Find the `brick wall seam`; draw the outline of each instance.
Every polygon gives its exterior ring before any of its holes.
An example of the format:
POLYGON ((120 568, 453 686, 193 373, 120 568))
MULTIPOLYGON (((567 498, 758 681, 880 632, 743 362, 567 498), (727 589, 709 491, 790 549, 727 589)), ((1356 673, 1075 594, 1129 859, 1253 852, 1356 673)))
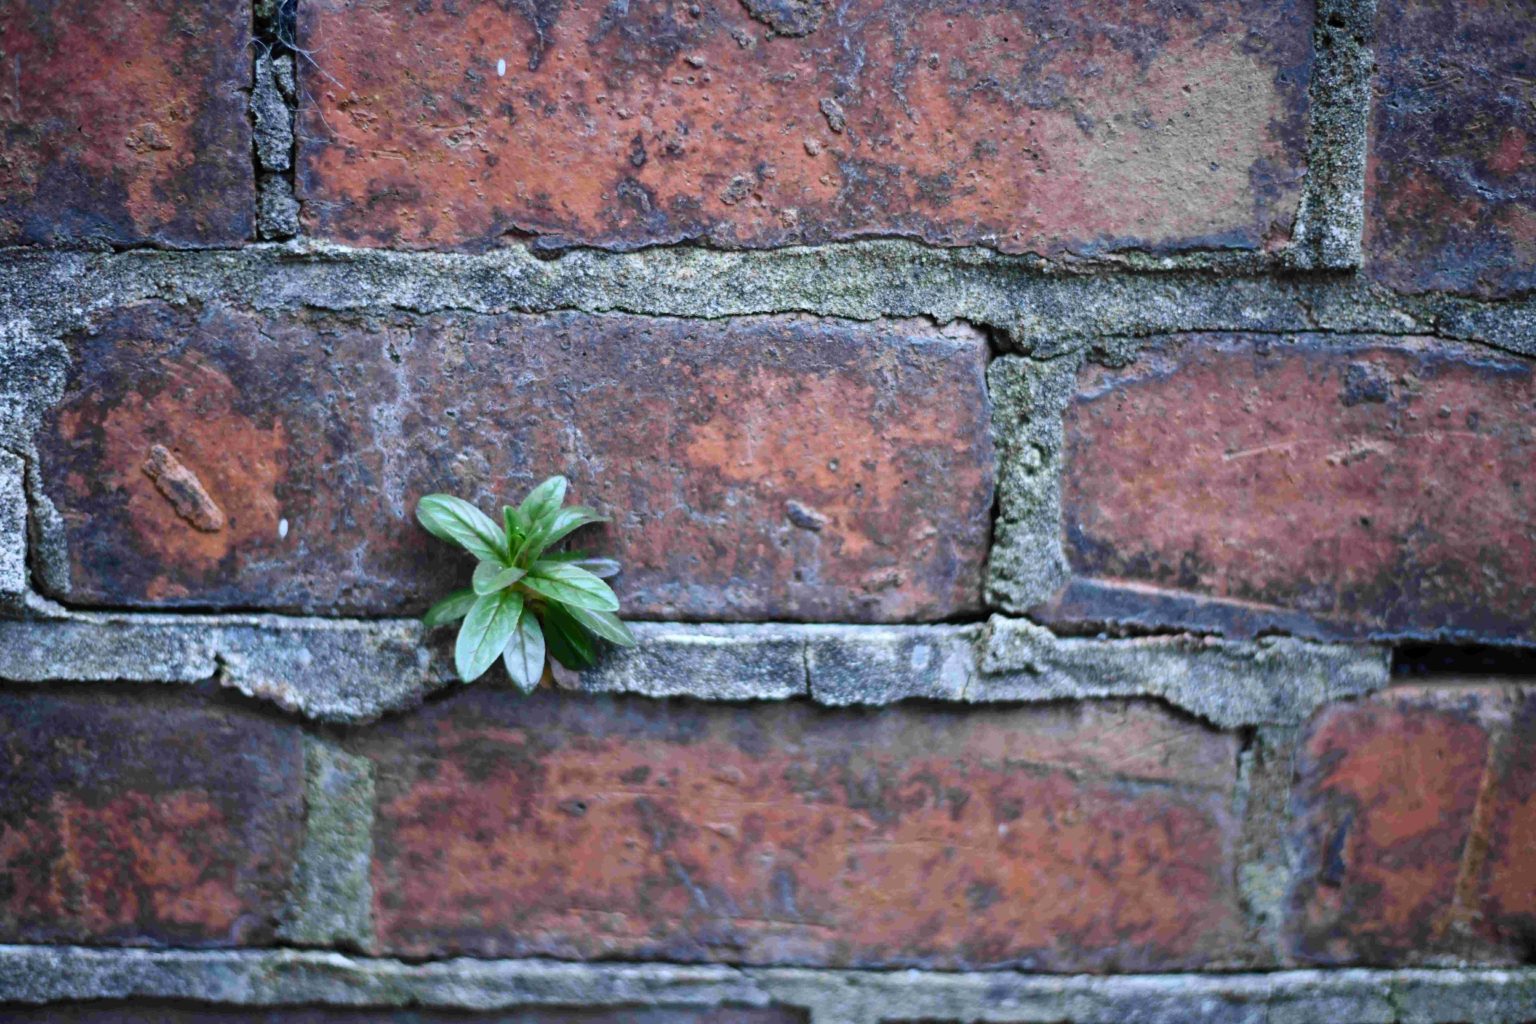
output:
POLYGON ((784 1005, 808 1010, 816 1024, 877 1024, 882 1021, 984 1019, 1006 1024, 1070 1020, 1077 1024, 1147 1024, 1174 1020, 1221 1024, 1355 1020, 1364 1024, 1447 1024, 1474 1019, 1482 1024, 1522 1024, 1536 1009, 1536 969, 1291 970, 1271 973, 1092 976, 1047 976, 1013 973, 871 972, 651 964, 575 964, 541 960, 455 960, 413 964, 314 951, 98 950, 78 947, 4 946, 0 948, 0 1002, 47 1004, 79 999, 198 998, 224 1005, 257 1007, 305 1002, 338 1006, 414 1006, 488 1010, 569 1004, 691 1007, 784 1005))
POLYGON ((713 319, 784 311, 862 320, 926 315, 941 323, 959 320, 998 330, 1018 351, 1045 357, 1091 345, 1097 338, 1208 330, 1416 333, 1472 341, 1531 356, 1536 296, 1489 299, 1450 295, 1401 295, 1358 276, 1311 272, 1261 275, 1124 269, 1082 273, 977 250, 942 250, 907 241, 868 241, 761 251, 731 251, 678 245, 618 254, 580 248, 546 260, 519 246, 478 254, 396 252, 299 240, 226 251, 78 253, 0 249, 0 304, 7 322, 50 338, 79 329, 111 309, 153 298, 184 304, 217 299, 263 311, 298 308, 483 313, 574 310, 713 319))
MULTIPOLYGON (((1057 636, 1026 620, 994 616, 987 625, 888 626, 773 624, 720 625, 635 622, 640 647, 612 652, 590 671, 556 673, 559 684, 570 690, 718 700, 781 700, 804 696, 826 706, 879 705, 916 698, 975 704, 1153 696, 1224 728, 1299 721, 1328 700, 1370 692, 1388 684, 1388 652, 1379 648, 1308 643, 1279 637, 1250 642, 1178 635, 1114 640, 1057 636)), ((0 619, 0 680, 54 685, 74 680, 198 683, 211 680, 318 722, 361 723, 412 707, 452 680, 443 637, 427 638, 418 620, 375 621, 255 615, 211 615, 75 612, 41 608, 50 618, 0 619)))

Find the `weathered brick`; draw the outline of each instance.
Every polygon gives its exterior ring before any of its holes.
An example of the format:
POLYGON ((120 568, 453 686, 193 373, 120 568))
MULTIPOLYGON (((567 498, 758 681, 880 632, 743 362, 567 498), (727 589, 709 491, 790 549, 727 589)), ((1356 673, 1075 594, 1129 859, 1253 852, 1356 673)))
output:
POLYGON ((299 730, 246 710, 150 692, 127 694, 83 686, 68 692, 0 691, 0 942, 93 942, 219 946, 270 942, 303 827, 303 766, 299 730))
POLYGON ((1536 638, 1536 493, 1529 476, 1536 453, 1536 363, 1475 348, 1412 338, 1194 335, 1160 339, 1124 368, 1084 367, 1066 411, 1061 537, 1075 578, 1043 613, 1049 621, 1123 621, 1247 632, 1278 628, 1326 638, 1395 637, 1502 640, 1536 638))
POLYGON ((992 498, 992 457, 980 335, 906 322, 863 324, 787 317, 704 322, 585 315, 352 318, 299 314, 271 320, 217 306, 194 312, 149 303, 110 317, 94 335, 73 338, 74 368, 63 400, 38 437, 45 488, 62 513, 72 567, 71 600, 113 606, 248 606, 366 614, 415 611, 466 579, 470 565, 418 528, 411 513, 419 495, 446 489, 493 508, 552 472, 569 473, 575 497, 616 512, 618 525, 587 540, 625 561, 618 585, 628 615, 724 619, 807 618, 878 620, 945 616, 976 609, 992 498), (147 469, 172 463, 185 472, 153 479, 147 469))
POLYGON ((375 922, 382 952, 415 956, 451 954, 667 959, 847 966, 1017 966, 1052 970, 1185 968, 1227 957, 1239 928, 1231 858, 1236 739, 1146 705, 1100 704, 970 712, 904 705, 871 713, 789 704, 742 706, 543 694, 518 702, 477 687, 431 705, 408 722, 386 722, 355 742, 376 762, 375 922))
POLYGON ((1394 690, 1357 703, 1337 705, 1320 713, 1309 726, 1297 760, 1292 839, 1301 866, 1293 897, 1292 951, 1305 961, 1395 963, 1455 956, 1482 962, 1524 961, 1536 938, 1536 690, 1492 686, 1439 686, 1394 690))
POLYGON ((257 1008, 137 1000, 129 1002, 59 1004, 31 1007, 0 1005, 0 1019, 10 1024, 138 1024, 149 1021, 159 1024, 804 1024, 806 1014, 788 1009, 744 1009, 728 1008, 676 1009, 641 1007, 595 1008, 545 1007, 478 1012, 455 1010, 304 1007, 257 1008))
POLYGON ((254 193, 247 92, 251 86, 249 5, 241 0, 143 0, 11 0, 0 11, 0 215, 0 244, 105 241, 116 244, 216 245, 240 242, 252 233, 254 193))
POLYGON ((1477 4, 1413 0, 1381 0, 1378 9, 1376 52, 1378 63, 1368 175, 1367 268, 1375 278, 1407 291, 1448 290, 1494 297, 1536 288, 1536 49, 1536 7, 1521 0, 1494 0, 1477 4))
POLYGON ((991 0, 985 2, 710 0, 697 4, 389 4, 318 0, 300 5, 303 47, 324 57, 301 68, 308 96, 299 175, 306 223, 317 234, 348 241, 413 247, 478 246, 513 239, 626 247, 696 238, 727 245, 764 246, 874 235, 904 235, 944 244, 987 244, 1009 251, 1171 250, 1193 246, 1267 249, 1288 239, 1305 162, 1306 87, 1311 65, 1311 5, 1303 0, 1224 0, 1188 5, 991 0))

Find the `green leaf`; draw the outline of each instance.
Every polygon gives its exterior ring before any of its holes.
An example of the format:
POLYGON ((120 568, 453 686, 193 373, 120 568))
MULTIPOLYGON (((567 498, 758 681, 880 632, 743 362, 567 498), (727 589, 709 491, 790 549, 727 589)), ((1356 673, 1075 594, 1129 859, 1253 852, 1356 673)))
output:
POLYGON ((472 577, 472 589, 476 595, 485 595, 507 588, 524 576, 525 570, 515 567, 508 567, 496 562, 482 561, 477 565, 472 577))
POLYGON ((568 485, 567 479, 563 476, 553 476, 534 488, 519 506, 519 511, 530 524, 537 525, 539 521, 560 508, 564 501, 568 485))
POLYGON ((586 570, 572 564, 546 560, 536 562, 521 582, 526 587, 552 600, 559 601, 567 605, 599 611, 618 611, 619 603, 611 588, 599 578, 586 570))
POLYGON ((542 547, 548 547, 582 526, 593 523, 609 521, 609 517, 605 516, 590 508, 583 506, 575 506, 560 510, 540 534, 539 542, 542 547))
POLYGON ((577 607, 568 607, 566 610, 570 616, 591 632, 621 646, 635 646, 637 642, 632 632, 617 616, 610 612, 589 610, 577 607))
POLYGON ((425 613, 423 619, 425 626, 432 627, 456 621, 464 617, 476 601, 477 596, 474 590, 467 588, 455 591, 435 604, 425 613))
POLYGON ((418 501, 417 516, 424 528, 437 537, 458 544, 482 560, 507 562, 510 555, 502 532, 491 519, 473 505, 452 495, 442 494, 430 494, 418 501))
POLYGON ((568 668, 579 670, 590 666, 595 662, 596 650, 593 636, 561 605, 552 603, 547 605, 543 615, 544 634, 550 656, 568 668))
POLYGON ((480 596, 468 612, 457 639, 455 649, 455 666, 463 682, 470 682, 482 675, 501 654, 516 631, 524 604, 523 595, 513 590, 502 590, 494 593, 480 596))
POLYGON ((541 555, 541 560, 575 564, 601 578, 608 578, 617 575, 621 570, 620 562, 612 559, 592 556, 586 551, 576 550, 574 551, 548 552, 541 555))
POLYGON ((503 659, 505 667, 512 681, 526 694, 538 686, 544 668, 546 648, 544 635, 534 614, 525 606, 518 621, 516 631, 505 648, 503 659))
POLYGON ((511 506, 503 506, 503 514, 508 550, 513 551, 519 546, 529 530, 530 525, 517 509, 511 506))

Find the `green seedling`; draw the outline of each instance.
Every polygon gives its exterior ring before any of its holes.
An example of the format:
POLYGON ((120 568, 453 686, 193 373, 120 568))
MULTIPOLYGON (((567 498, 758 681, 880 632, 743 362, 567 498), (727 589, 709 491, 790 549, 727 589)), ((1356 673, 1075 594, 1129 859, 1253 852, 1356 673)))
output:
POLYGON ((423 619, 429 627, 463 620, 455 645, 455 668, 465 683, 478 679, 500 657, 512 681, 526 693, 538 686, 548 656, 570 669, 582 669, 595 662, 598 638, 633 647, 636 638, 618 617, 619 600, 604 579, 620 571, 616 560, 591 557, 580 551, 550 550, 583 525, 608 521, 606 517, 585 506, 563 507, 568 481, 561 475, 540 483, 517 507, 504 506, 501 526, 469 502, 448 494, 428 494, 417 503, 417 517, 425 529, 438 538, 460 546, 478 559, 470 587, 454 592, 430 608, 423 619))

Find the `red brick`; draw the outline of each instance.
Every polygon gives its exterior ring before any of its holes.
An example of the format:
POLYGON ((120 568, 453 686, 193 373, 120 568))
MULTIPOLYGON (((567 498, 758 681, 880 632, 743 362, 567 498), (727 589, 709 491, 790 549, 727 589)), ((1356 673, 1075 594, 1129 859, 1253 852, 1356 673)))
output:
POLYGON ((762 246, 876 235, 903 235, 943 244, 989 244, 1008 251, 1089 252, 1115 248, 1272 247, 1289 237, 1305 161, 1306 86, 1311 64, 1311 5, 1300 0, 1220 0, 1194 5, 993 0, 987 2, 707 0, 697 4, 393 4, 317 0, 299 5, 303 47, 324 57, 302 69, 307 93, 299 184, 308 228, 331 239, 412 247, 479 246, 532 236, 542 243, 628 247, 698 238, 725 245, 762 246))
POLYGON ((64 399, 39 438, 46 489, 65 517, 76 601, 112 606, 259 606, 333 614, 414 612, 466 579, 471 565, 417 527, 411 510, 423 493, 452 490, 493 509, 550 473, 568 472, 577 498, 615 512, 618 524, 588 541, 625 561, 618 589, 631 616, 903 620, 975 611, 989 526, 993 473, 982 338, 912 323, 858 324, 793 317, 704 322, 576 315, 359 319, 300 314, 274 321, 219 307, 195 313, 150 303, 116 315, 92 336, 74 339, 74 369, 64 399), (187 485, 169 497, 144 470, 158 444, 193 476, 210 508, 187 485))
POLYGON ((1242 632, 1279 628, 1325 637, 1417 637, 1495 640, 1536 638, 1536 491, 1529 474, 1536 457, 1536 376, 1531 361, 1425 339, 1298 336, 1283 338, 1202 335, 1161 339, 1126 368, 1085 367, 1067 412, 1062 537, 1076 578, 1044 614, 1054 621, 1139 619, 1242 632))
POLYGON ((1103 704, 974 712, 903 705, 874 712, 825 710, 799 703, 746 707, 543 694, 516 702, 480 687, 435 704, 409 722, 387 723, 359 742, 377 766, 379 799, 373 880, 379 945, 388 954, 637 958, 844 966, 1023 967, 1051 970, 1190 968, 1223 958, 1240 932, 1233 882, 1231 810, 1236 740, 1147 706, 1103 704))
POLYGON ((1536 940, 1536 806, 1536 691, 1492 686, 1445 686, 1394 690, 1362 702, 1327 708, 1309 725, 1297 764, 1294 836, 1302 867, 1294 894, 1293 950, 1304 961, 1394 964, 1454 956, 1482 962, 1522 961, 1536 940))
POLYGON ((1474 4, 1416 0, 1382 0, 1378 9, 1376 52, 1378 66, 1368 173, 1367 268, 1378 279, 1407 291, 1449 290, 1489 297, 1536 289, 1536 64, 1536 7, 1521 0, 1494 0, 1474 4))
POLYGON ((107 692, 85 687, 70 692, 0 691, 0 942, 72 942, 222 946, 270 942, 301 836, 303 809, 302 749, 299 729, 248 711, 191 702, 185 694, 107 692))
POLYGON ((676 1009, 625 1007, 616 1009, 544 1008, 510 1009, 475 1013, 463 1010, 396 1010, 373 1008, 307 1007, 258 1008, 138 1001, 118 1003, 86 1003, 12 1008, 0 1002, 0 1018, 10 1024, 137 1024, 152 1020, 153 1024, 804 1024, 805 1014, 787 1009, 676 1009))
POLYGON ((254 192, 247 91, 251 88, 250 7, 244 0, 142 0, 15 0, 0 6, 0 162, 0 244, 102 240, 116 244, 219 245, 246 240, 252 229, 254 192))

